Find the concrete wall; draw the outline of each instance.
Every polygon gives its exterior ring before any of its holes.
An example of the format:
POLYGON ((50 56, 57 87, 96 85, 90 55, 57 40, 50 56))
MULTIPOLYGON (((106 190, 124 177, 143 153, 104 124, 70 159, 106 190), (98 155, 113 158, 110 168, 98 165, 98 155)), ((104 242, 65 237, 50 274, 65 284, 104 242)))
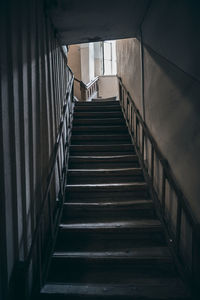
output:
MULTIPOLYGON (((72 71, 73 71, 75 78, 78 78, 76 79, 81 80, 81 52, 80 45, 78 44, 76 45, 71 45, 69 46, 68 59, 68 64, 72 71)), ((76 80, 74 83, 74 95, 79 99, 81 99, 80 82, 79 84, 76 80)))
POLYGON ((126 87, 129 91, 141 113, 145 112, 145 120, 150 130, 162 152, 167 159, 183 191, 196 218, 200 221, 200 206, 199 201, 200 187, 199 183, 200 149, 200 107, 199 103, 200 95, 199 66, 200 66, 199 51, 199 37, 197 25, 199 24, 199 18, 197 18, 197 9, 199 4, 192 1, 153 1, 149 11, 143 23, 142 30, 144 41, 144 107, 142 101, 141 68, 141 54, 140 49, 141 45, 139 39, 121 40, 117 41, 117 64, 118 74, 122 79, 126 87))
POLYGON ((101 98, 105 98, 116 97, 118 100, 118 80, 116 76, 112 75, 111 75, 99 76, 98 87, 99 87, 99 91, 98 96, 101 98))

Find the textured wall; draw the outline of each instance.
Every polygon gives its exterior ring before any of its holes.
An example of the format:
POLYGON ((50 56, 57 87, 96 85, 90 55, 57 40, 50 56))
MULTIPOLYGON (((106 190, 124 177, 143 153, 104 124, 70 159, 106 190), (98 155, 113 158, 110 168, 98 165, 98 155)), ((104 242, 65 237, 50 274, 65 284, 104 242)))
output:
MULTIPOLYGON (((81 80, 81 60, 80 45, 78 44, 76 45, 70 45, 69 47, 68 60, 68 64, 72 71, 73 71, 75 78, 78 78, 76 79, 81 80)), ((75 96, 79 99, 81 99, 81 96, 80 85, 76 80, 74 83, 74 92, 75 96)))
POLYGON ((200 160, 199 156, 200 148, 200 107, 199 103, 200 93, 200 83, 198 80, 198 67, 200 62, 198 53, 199 41, 199 37, 195 32, 199 19, 195 18, 196 3, 191 0, 192 4, 187 1, 153 1, 142 28, 145 45, 144 50, 144 106, 142 105, 141 70, 141 62, 140 41, 135 39, 121 40, 117 41, 117 48, 118 74, 122 79, 126 87, 129 91, 142 115, 144 109, 147 124, 150 130, 162 152, 168 160, 177 180, 189 202, 191 208, 196 217, 200 220, 200 214, 199 195, 200 191, 199 180, 199 172, 200 160), (191 39, 190 33, 192 33, 194 39, 191 39), (183 40, 186 46, 184 48, 183 40), (172 28, 169 24, 173 24, 172 28))
POLYGON ((138 108, 142 113, 142 105, 141 82, 141 72, 140 49, 140 42, 136 39, 125 39, 123 40, 118 40, 116 41, 117 63, 117 70, 118 76, 122 77, 123 82, 132 96, 138 108))
MULTIPOLYGON (((0 189, 0 277, 0 299, 7 299, 6 293, 15 281, 14 275, 15 267, 19 261, 24 261, 28 253, 36 223, 36 219, 46 184, 50 165, 50 161, 58 133, 64 97, 66 90, 66 71, 64 59, 49 21, 44 17, 43 1, 1 1, 0 13, 1 31, 0 35, 1 39, 0 63, 1 67, 0 74, 0 168, 1 172, 0 189)), ((58 189, 58 180, 55 178, 54 194, 58 189)))
POLYGON ((116 97, 117 97, 118 100, 118 80, 116 76, 114 75, 107 75, 103 76, 99 76, 98 84, 99 92, 99 97, 103 98, 116 97))

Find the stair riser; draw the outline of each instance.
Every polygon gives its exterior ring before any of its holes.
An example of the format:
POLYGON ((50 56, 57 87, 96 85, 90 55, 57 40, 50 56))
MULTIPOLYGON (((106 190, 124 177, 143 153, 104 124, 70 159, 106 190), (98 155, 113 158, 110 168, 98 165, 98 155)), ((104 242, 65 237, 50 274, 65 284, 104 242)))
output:
POLYGON ((94 118, 94 119, 98 118, 100 119, 103 118, 101 119, 110 118, 123 118, 123 115, 121 111, 117 112, 113 111, 115 112, 75 112, 74 115, 74 119, 82 118, 83 119, 90 119, 94 118))
POLYGON ((99 221, 115 221, 119 220, 119 222, 121 217, 123 214, 123 219, 126 220, 136 219, 143 218, 150 218, 150 219, 155 217, 155 213, 153 209, 151 208, 131 209, 127 210, 123 209, 119 210, 99 210, 73 209, 67 208, 69 209, 64 209, 62 219, 62 223, 69 222, 88 222, 88 221, 92 222, 99 221))
POLYGON ((74 174, 73 176, 69 174, 68 180, 68 184, 87 184, 92 183, 90 184, 106 183, 104 182, 111 183, 118 183, 135 182, 140 182, 144 181, 144 179, 143 175, 137 175, 119 176, 110 175, 106 176, 100 176, 102 175, 97 176, 81 175, 75 176, 74 174))
POLYGON ((113 144, 130 144, 131 142, 131 140, 128 134, 120 135, 121 134, 117 134, 113 135, 78 135, 72 136, 71 140, 71 144, 77 144, 84 145, 85 143, 94 145, 96 144, 100 144, 105 145, 110 143, 113 144))
POLYGON ((100 101, 84 102, 76 102, 75 107, 84 106, 84 107, 87 106, 107 106, 114 105, 119 106, 120 104, 120 102, 116 100, 108 100, 106 101, 102 100, 98 100, 100 101))
POLYGON ((99 126, 98 128, 94 128, 94 126, 89 127, 87 126, 81 126, 83 127, 78 126, 74 126, 72 131, 72 135, 103 135, 120 134, 127 134, 128 132, 126 127, 122 126, 118 126, 111 128, 111 126, 109 126, 106 130, 105 126, 99 126))
POLYGON ((126 151, 134 151, 134 147, 131 145, 121 144, 119 145, 96 145, 98 146, 92 145, 72 145, 70 148, 70 152, 76 152, 74 151, 83 152, 102 152, 106 152, 104 151, 111 152, 115 152, 117 151, 121 152, 126 151))
POLYGON ((93 162, 89 163, 85 162, 69 162, 69 168, 72 169, 96 169, 100 168, 113 169, 125 168, 134 167, 139 167, 139 163, 136 161, 134 162, 127 162, 119 163, 121 162, 115 163, 116 162, 110 163, 97 163, 93 162))
POLYGON ((121 125, 125 126, 126 123, 125 123, 124 119, 117 118, 103 119, 82 119, 78 118, 80 119, 74 119, 73 122, 73 126, 94 126, 101 125, 106 126, 106 125, 110 126, 117 125, 121 125))
POLYGON ((162 296, 161 298, 156 296, 150 297, 148 295, 145 297, 141 297, 141 295, 140 294, 136 292, 134 296, 132 294, 128 296, 126 294, 124 295, 108 295, 110 296, 105 295, 101 295, 101 294, 97 296, 95 292, 95 295, 80 294, 80 295, 75 293, 68 295, 70 294, 65 295, 65 294, 62 295, 53 293, 51 294, 41 294, 38 299, 39 300, 86 300, 134 300, 161 300, 191 300, 191 298, 182 296, 174 298, 173 296, 171 297, 168 296, 164 298, 162 296))
POLYGON ((77 251, 81 250, 86 251, 112 251, 113 249, 117 250, 134 248, 135 247, 144 247, 165 246, 166 244, 164 236, 162 232, 156 231, 153 232, 149 231, 145 232, 137 231, 139 232, 133 231, 129 234, 126 232, 121 233, 117 232, 106 232, 102 233, 98 232, 94 233, 88 232, 75 232, 67 230, 67 231, 63 229, 59 232, 55 250, 58 251, 77 251))
MULTIPOLYGON (((159 277, 160 276, 164 277, 173 276, 175 272, 173 265, 168 260, 164 261, 157 259, 136 260, 128 259, 116 259, 112 260, 106 259, 96 259, 92 260, 88 259, 76 259, 78 258, 67 259, 53 258, 52 263, 51 273, 49 275, 49 280, 55 282, 60 282, 58 281, 73 279, 73 280, 81 278, 86 282, 90 283, 93 282, 97 283, 105 282, 105 277, 100 273, 103 272, 108 273, 117 272, 121 272, 125 271, 130 274, 132 278, 140 276, 145 277, 146 273, 151 273, 151 276, 159 277), (93 274, 97 278, 91 278, 89 273, 93 274), (71 270, 71 272, 68 271, 71 270), (112 270, 112 272, 109 271, 112 270)), ((112 280, 113 275, 110 279, 112 280)))
POLYGON ((84 107, 85 106, 80 107, 82 106, 76 107, 76 105, 74 111, 77 112, 106 112, 110 111, 112 112, 117 111, 121 111, 121 107, 116 105, 107 105, 106 107, 104 106, 92 106, 88 107, 90 106, 84 107))
POLYGON ((93 202, 98 199, 98 200, 107 201, 119 201, 125 199, 144 199, 148 198, 149 195, 147 191, 135 191, 133 192, 66 192, 66 201, 72 201, 79 202, 79 200, 83 201, 85 200, 86 201, 93 202))
POLYGON ((84 145, 82 146, 87 145, 98 145, 102 146, 105 145, 105 146, 109 145, 126 144, 130 144, 131 146, 131 140, 128 138, 123 138, 125 139, 117 140, 113 140, 115 139, 109 140, 104 140, 104 141, 100 139, 99 140, 97 139, 86 140, 84 139, 80 140, 72 139, 71 141, 71 145, 81 145, 79 146, 84 145))
POLYGON ((71 155, 78 156, 91 156, 95 155, 102 156, 119 155, 123 155, 123 154, 125 155, 134 154, 134 151, 133 150, 119 151, 82 151, 84 150, 80 151, 76 151, 72 150, 70 152, 71 155))

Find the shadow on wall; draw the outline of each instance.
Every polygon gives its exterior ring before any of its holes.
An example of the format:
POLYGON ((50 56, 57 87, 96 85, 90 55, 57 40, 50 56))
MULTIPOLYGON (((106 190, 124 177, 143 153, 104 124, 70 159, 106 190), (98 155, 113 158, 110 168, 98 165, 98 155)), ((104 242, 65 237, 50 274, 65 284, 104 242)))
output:
POLYGON ((144 82, 145 96, 144 94, 145 103, 146 121, 161 150, 168 160, 177 179, 180 184, 185 195, 188 199, 191 207, 199 221, 200 219, 199 195, 200 191, 199 181, 200 149, 200 105, 199 101, 200 93, 200 83, 196 80, 156 53, 148 47, 145 47, 144 54, 144 82))

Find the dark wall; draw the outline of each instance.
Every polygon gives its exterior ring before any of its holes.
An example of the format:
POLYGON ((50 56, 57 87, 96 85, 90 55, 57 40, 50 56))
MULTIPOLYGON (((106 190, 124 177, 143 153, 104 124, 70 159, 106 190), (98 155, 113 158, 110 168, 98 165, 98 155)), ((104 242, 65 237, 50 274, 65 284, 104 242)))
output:
POLYGON ((160 149, 168 161, 183 192, 187 198, 189 206, 192 210, 194 216, 200 221, 200 208, 199 201, 200 187, 199 183, 200 149, 200 101, 200 79, 199 74, 200 60, 199 56, 200 50, 200 22, 198 14, 199 10, 199 1, 165 1, 155 0, 150 2, 149 10, 146 15, 142 27, 142 36, 144 44, 143 50, 144 54, 142 58, 141 51, 142 47, 141 42, 141 37, 139 34, 137 39, 117 41, 118 72, 137 105, 142 115, 144 113, 146 122, 160 149), (144 65, 144 94, 142 94, 142 84, 141 80, 142 60, 144 65), (122 54, 125 48, 126 55, 122 54))
MULTIPOLYGON (((0 14, 0 42, 1 46, 0 57, 0 169, 0 247, 0 299, 8 299, 8 290, 14 288, 16 280, 15 273, 20 262, 24 262, 27 258, 36 224, 36 220, 47 182, 47 175, 49 171, 51 158, 59 128, 64 97, 66 90, 66 62, 60 47, 55 37, 53 28, 44 13, 43 1, 30 1, 1 1, 0 14)), ((54 188, 52 192, 54 199, 58 190, 58 179, 55 175, 54 182, 54 188)))
POLYGON ((200 6, 200 2, 195 0, 154 0, 150 2, 150 7, 142 25, 142 30, 144 43, 146 44, 159 54, 167 59, 172 63, 185 72, 197 79, 200 80, 200 60, 198 59, 200 51, 200 20, 199 16, 200 6))

